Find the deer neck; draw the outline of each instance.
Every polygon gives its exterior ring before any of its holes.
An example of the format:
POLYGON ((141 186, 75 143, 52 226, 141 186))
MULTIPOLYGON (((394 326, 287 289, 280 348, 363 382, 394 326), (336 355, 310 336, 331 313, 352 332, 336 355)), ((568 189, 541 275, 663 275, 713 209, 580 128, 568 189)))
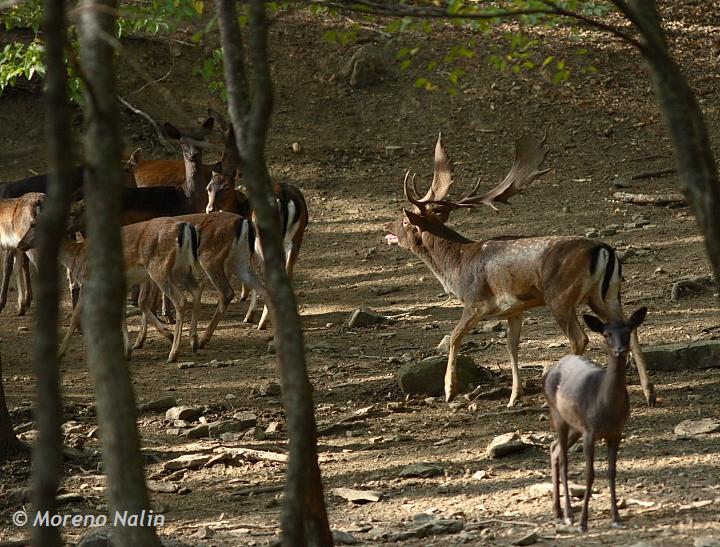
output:
POLYGON ((206 186, 208 181, 205 180, 205 170, 201 158, 197 160, 192 160, 184 158, 186 177, 185 185, 183 189, 186 196, 190 199, 193 204, 193 208, 197 210, 203 209, 207 204, 207 195, 206 186))
POLYGON ((422 244, 415 253, 423 260, 443 286, 445 292, 460 297, 459 293, 463 262, 462 258, 464 249, 472 242, 454 232, 458 238, 445 237, 427 232, 422 233, 422 244))
POLYGON ((610 356, 608 363, 599 391, 599 399, 608 403, 616 401, 612 406, 618 411, 622 411, 622 401, 626 400, 627 396, 626 377, 626 368, 627 354, 621 357, 610 356))

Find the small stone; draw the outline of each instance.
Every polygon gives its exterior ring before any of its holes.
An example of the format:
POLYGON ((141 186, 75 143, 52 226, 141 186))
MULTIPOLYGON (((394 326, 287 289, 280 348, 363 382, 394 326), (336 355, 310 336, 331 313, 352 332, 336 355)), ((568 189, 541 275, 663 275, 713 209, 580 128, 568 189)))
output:
POLYGON ((526 546, 535 544, 538 540, 537 532, 531 532, 512 542, 511 544, 517 546, 526 546))
POLYGON ((230 394, 226 394, 225 397, 226 400, 232 400, 237 399, 237 395, 236 395, 232 393, 228 393, 230 394))
POLYGON ((720 431, 720 421, 712 418, 705 418, 707 419, 693 420, 685 420, 675 426, 674 433, 679 436, 691 436, 715 433, 720 431))
POLYGON ((400 155, 400 153, 404 150, 403 146, 390 145, 386 145, 385 148, 385 155, 388 157, 394 157, 400 155))
POLYGON ((291 146, 292 149, 294 153, 300 153, 302 150, 302 146, 297 142, 293 142, 291 146))
POLYGON ((214 532, 212 529, 205 526, 200 526, 197 530, 191 537, 199 539, 208 539, 214 536, 214 532))
POLYGON ((238 427, 242 429, 246 429, 257 425, 257 415, 251 412, 242 411, 244 412, 238 412, 233 415, 233 419, 238 423, 238 427))
POLYGON ((477 470, 471 477, 475 480, 481 480, 487 478, 489 476, 486 470, 477 470))
POLYGON ((523 451, 532 446, 522 440, 518 432, 513 432, 497 436, 490 442, 486 451, 489 458, 498 458, 510 454, 523 451))
POLYGON ((361 504, 371 502, 376 502, 381 500, 383 493, 379 491, 367 490, 360 490, 348 488, 335 488, 330 491, 335 495, 352 502, 361 504))
POLYGON ((255 426, 257 427, 252 427, 244 433, 243 438, 250 440, 256 440, 260 441, 265 440, 266 436, 264 428, 255 426))
POLYGON ((219 438, 225 442, 238 442, 244 438, 244 433, 240 432, 229 432, 225 433, 222 433, 219 438))
POLYGON ((613 228, 607 227, 604 228, 600 229, 597 232, 597 233, 599 237, 608 237, 617 234, 617 230, 613 228))
POLYGON ((358 540, 351 534, 347 532, 339 530, 333 529, 332 532, 333 537, 333 541, 335 545, 354 545, 358 543, 358 540))
MULTIPOLYGON (((447 358, 443 356, 433 356, 417 362, 409 363, 399 368, 397 372, 398 382, 403 393, 407 395, 421 395, 442 396, 444 392, 444 378, 447 365, 447 358)), ((477 366, 471 357, 464 355, 459 355, 456 361, 459 391, 465 391, 471 385, 477 386, 492 380, 492 374, 487 370, 477 366)))
POLYGON ((494 332, 504 332, 505 328, 502 321, 490 321, 485 323, 484 323, 482 328, 483 332, 489 333, 494 332))
POLYGON ((166 397, 144 403, 143 403, 138 406, 138 410, 140 413, 158 411, 165 411, 172 407, 177 405, 177 400, 173 397, 166 397))
POLYGON ((281 427, 281 426, 280 422, 275 421, 271 421, 273 422, 270 422, 265 430, 265 433, 271 435, 279 432, 281 427))
POLYGON ((241 432, 248 428, 243 423, 235 420, 223 420, 219 421, 213 422, 208 425, 208 433, 211 438, 219 438, 221 434, 231 432, 241 432))
POLYGON ((175 420, 194 421, 199 417, 202 411, 198 408, 185 406, 175 406, 170 408, 166 411, 165 418, 166 422, 174 422, 175 420))
POLYGON ((666 273, 666 272, 662 266, 658 266, 654 271, 653 274, 656 275, 661 275, 666 273))
POLYGON ((26 332, 30 331, 30 328, 26 326, 19 326, 21 327, 17 327, 17 331, 20 332, 26 332))
POLYGON ((163 469, 168 470, 189 469, 201 467, 211 459, 211 455, 201 454, 190 454, 188 455, 184 455, 168 461, 163 464, 163 469))
POLYGON ((403 478, 417 477, 424 478, 430 478, 444 473, 444 468, 440 466, 426 463, 414 463, 416 464, 411 464, 405 467, 399 472, 399 476, 403 478))
POLYGON ((355 310, 351 313, 348 319, 348 327, 353 328, 365 327, 384 323, 388 320, 386 317, 376 312, 369 308, 363 307, 355 310))
POLYGON ((184 435, 190 439, 194 439, 205 438, 209 436, 209 428, 207 424, 201 424, 185 431, 184 435))
POLYGON ((280 386, 277 382, 272 381, 259 385, 258 389, 260 396, 277 396, 281 394, 281 390, 280 386))

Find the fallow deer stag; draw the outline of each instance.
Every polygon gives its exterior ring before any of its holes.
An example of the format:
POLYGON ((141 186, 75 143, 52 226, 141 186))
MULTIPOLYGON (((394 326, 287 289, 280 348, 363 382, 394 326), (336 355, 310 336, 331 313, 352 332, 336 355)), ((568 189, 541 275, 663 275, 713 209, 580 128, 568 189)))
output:
MULTIPOLYGON (((423 197, 418 196, 414 181, 406 174, 404 182, 405 196, 414 207, 414 211, 404 210, 399 220, 385 224, 388 243, 407 248, 422 259, 442 284, 445 290, 459 299, 464 307, 462 317, 451 334, 445 381, 445 400, 451 401, 457 393, 456 359, 462 338, 479 320, 491 317, 508 319, 507 343, 512 372, 512 392, 508 406, 513 406, 523 394, 518 367, 518 349, 523 311, 546 304, 569 340, 573 354, 582 354, 589 341, 576 316, 576 307, 586 304, 605 321, 625 320, 620 301, 621 265, 613 248, 599 241, 575 236, 501 237, 478 241, 468 240, 445 224, 451 211, 461 208, 472 208, 486 205, 496 210, 495 202, 507 204, 509 198, 521 192, 533 181, 549 170, 541 168, 547 154, 544 138, 540 141, 526 135, 516 141, 515 159, 510 171, 502 182, 485 194, 478 194, 480 182, 462 199, 455 201, 446 199, 452 184, 452 163, 444 148, 441 133, 435 148, 434 176, 431 187, 423 197)), ((654 386, 649 383, 645 363, 636 333, 632 334, 631 344, 646 401, 651 406, 655 401, 654 386)))

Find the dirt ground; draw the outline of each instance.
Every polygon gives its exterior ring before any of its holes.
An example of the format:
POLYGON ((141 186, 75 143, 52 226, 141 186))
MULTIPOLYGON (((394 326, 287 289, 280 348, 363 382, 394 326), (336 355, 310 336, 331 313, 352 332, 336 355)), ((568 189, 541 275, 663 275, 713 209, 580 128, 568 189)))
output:
MULTIPOLYGON (((633 51, 604 36, 587 36, 582 42, 548 29, 542 52, 596 65, 597 74, 575 74, 566 85, 556 86, 542 70, 515 77, 492 68, 485 57, 502 44, 501 30, 477 36, 479 56, 462 64, 469 72, 456 96, 414 88, 415 69, 367 89, 352 90, 338 74, 357 46, 326 43, 321 33, 348 20, 321 22, 300 12, 279 19, 271 33, 276 105, 267 155, 272 175, 296 183, 306 195, 311 219, 296 272, 295 285, 304 322, 317 419, 322 428, 359 413, 359 420, 320 437, 319 450, 331 527, 349 532, 363 545, 382 543, 382 531, 400 532, 430 515, 462 521, 464 532, 403 540, 403 545, 506 545, 534 531, 538 545, 688 545, 705 536, 720 537, 719 433, 684 440, 673 434, 674 425, 688 418, 718 418, 719 369, 651 374, 660 399, 657 408, 646 408, 634 372, 630 378, 631 415, 620 450, 618 486, 624 529, 610 528, 605 449, 599 447, 588 534, 555 528, 549 495, 536 485, 549 482, 549 425, 541 394, 526 396, 517 408, 507 409, 505 400, 482 400, 474 407, 403 396, 394 377, 400 362, 430 355, 459 318, 460 308, 416 256, 385 244, 382 224, 396 217, 403 204, 402 179, 406 168, 417 170, 419 184, 430 183, 433 145, 440 130, 455 164, 456 194, 482 177, 489 186, 502 179, 512 160, 512 141, 522 133, 548 131, 550 172, 497 214, 483 210, 454 213, 449 223, 466 236, 576 234, 620 224, 605 240, 620 250, 635 249, 624 265, 624 304, 628 311, 644 305, 651 309, 639 337, 644 345, 717 338, 720 328, 717 294, 670 301, 670 284, 679 278, 710 274, 702 240, 687 208, 640 207, 611 201, 617 178, 673 167, 673 155, 641 61, 633 51), (538 447, 505 458, 488 459, 485 449, 494 436, 515 431, 536 436, 538 447), (353 330, 344 325, 350 310, 366 305, 397 320, 383 325, 353 330), (341 487, 382 491, 381 501, 354 506, 330 491, 341 487), (432 478, 401 478, 400 470, 417 461, 440 465, 444 472, 432 478), (628 228, 639 216, 649 224, 628 228)), ((138 419, 149 476, 180 488, 176 493, 152 493, 153 508, 166 518, 160 534, 193 545, 264 545, 278 536, 279 492, 240 495, 244 488, 282 485, 285 464, 272 462, 222 463, 168 477, 162 462, 184 454, 209 453, 223 447, 247 447, 283 453, 287 448, 280 397, 259 392, 276 377, 275 357, 267 351, 271 333, 241 323, 247 303, 233 303, 208 347, 193 356, 184 342, 179 362, 233 361, 229 367, 182 368, 165 362, 167 343, 152 330, 145 348, 134 353, 130 367, 139 403, 174 396, 179 404, 202 407, 208 421, 231 417, 237 410, 255 413, 262 428, 279 421, 279 431, 263 440, 190 440, 170 433, 162 412, 146 412, 138 419)), ((176 41, 126 39, 120 58, 120 87, 124 97, 159 120, 190 124, 209 107, 222 108, 196 70, 207 51, 176 41)), ((696 2, 685 0, 666 10, 671 42, 703 106, 714 143, 720 130, 717 68, 720 52, 720 15, 696 2)), ((0 97, 0 180, 12 180, 45 170, 41 97, 28 91, 11 91, 0 97)), ((12 304, 0 316, 5 387, 14 422, 32 439, 31 405, 35 393, 31 360, 33 314, 17 318, 12 304)), ((82 456, 65 460, 62 489, 79 495, 60 509, 64 515, 106 510, 97 438, 87 439, 82 456)), ((568 352, 568 343, 546 310, 538 309, 525 316, 520 351, 523 379, 538 384, 543 367, 568 352)), ((94 428, 92 384, 78 336, 61 366, 66 419, 78 422, 66 442, 75 443, 94 428)), ((0 539, 19 539, 28 534, 9 523, 22 504, 10 491, 28 486, 29 462, 5 464, 0 476, 0 539)), ((510 386, 504 334, 478 329, 465 339, 477 343, 465 353, 496 374, 491 387, 510 386)), ((471 38, 471 33, 444 26, 430 37, 405 36, 393 48, 422 41, 424 61, 443 54, 454 41, 471 38)), ((146 157, 161 157, 152 130, 142 119, 123 113, 127 141, 143 147, 146 157)), ((628 181, 628 191, 650 193, 676 192, 676 174, 628 181)), ((571 479, 583 484, 583 454, 572 453, 571 479)), ((588 355, 605 361, 601 338, 592 334, 588 355)), ((212 291, 204 292, 203 321, 208 321, 216 301, 212 291)), ((363 28, 360 38, 372 42, 382 38, 373 28, 363 28)), ((86 530, 67 527, 64 538, 72 543, 86 530)), ((63 327, 69 322, 69 302, 64 302, 63 327)), ((210 159, 219 157, 219 132, 210 159)))

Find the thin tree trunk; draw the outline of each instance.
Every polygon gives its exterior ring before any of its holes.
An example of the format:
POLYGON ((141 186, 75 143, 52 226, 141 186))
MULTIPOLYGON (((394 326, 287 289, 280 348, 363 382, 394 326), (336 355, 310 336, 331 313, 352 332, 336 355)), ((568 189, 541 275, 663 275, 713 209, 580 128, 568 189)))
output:
POLYGON ((26 448, 16 437, 7 406, 4 391, 4 386, 2 378, 2 363, 0 357, 0 463, 19 453, 23 452, 26 448))
MULTIPOLYGON (((108 502, 111 520, 117 514, 138 515, 149 507, 136 424, 136 408, 121 335, 121 314, 125 313, 125 293, 124 262, 120 232, 120 211, 122 183, 120 166, 121 148, 114 57, 114 34, 118 0, 84 0, 81 6, 80 34, 81 48, 81 65, 87 81, 85 154, 87 161, 85 184, 85 197, 87 205, 88 257, 89 278, 83 289, 85 302, 83 321, 89 367, 94 379, 103 455, 108 481, 108 502)), ((122 546, 159 546, 153 526, 114 527, 114 539, 122 546)))
POLYGON ((703 114, 685 75, 670 54, 661 25, 661 19, 655 2, 651 0, 632 0, 620 8, 633 23, 644 39, 641 52, 649 66, 651 78, 659 105, 674 148, 678 169, 680 187, 703 235, 717 286, 720 287, 720 180, 703 114))
POLYGON ((278 356, 280 381, 287 420, 290 450, 282 517, 282 545, 294 546, 325 546, 333 543, 328 523, 317 456, 317 440, 311 388, 307 374, 301 323, 294 294, 285 269, 276 203, 265 161, 265 143, 273 102, 272 84, 267 55, 267 26, 264 3, 260 0, 250 1, 250 54, 253 70, 253 91, 249 94, 244 65, 242 38, 238 24, 235 0, 216 0, 223 48, 230 117, 235 129, 238 151, 243 162, 244 178, 257 219, 259 237, 262 242, 266 282, 278 356))
MULTIPOLYGON (((69 182, 74 161, 67 144, 72 141, 64 50, 67 38, 66 1, 46 0, 44 5, 45 55, 46 72, 45 83, 46 134, 49 157, 48 198, 39 219, 38 236, 38 273, 36 291, 38 296, 35 317, 34 363, 37 378, 36 395, 36 416, 39 432, 38 441, 33 451, 33 506, 36 511, 54 514, 57 510, 56 497, 60 479, 62 459, 62 442, 61 425, 62 415, 57 354, 58 338, 59 275, 58 252, 63 235, 70 195, 69 182)), ((53 546, 61 544, 59 529, 49 526, 32 528, 32 543, 37 546, 53 546)))

